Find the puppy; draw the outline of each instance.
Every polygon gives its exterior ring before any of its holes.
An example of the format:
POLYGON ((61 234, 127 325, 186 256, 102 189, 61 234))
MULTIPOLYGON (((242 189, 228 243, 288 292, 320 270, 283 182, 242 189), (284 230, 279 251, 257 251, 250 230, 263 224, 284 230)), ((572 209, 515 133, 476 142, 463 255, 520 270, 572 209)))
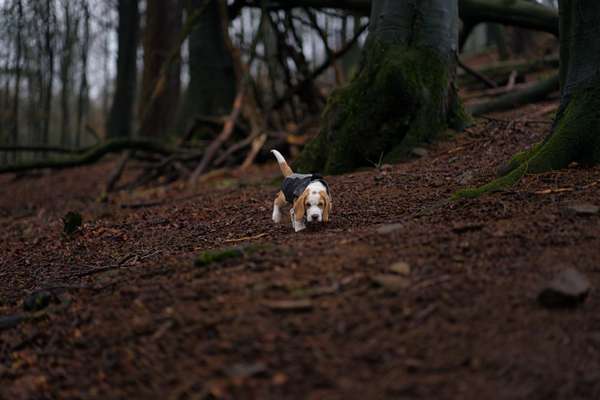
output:
POLYGON ((290 213, 293 229, 297 232, 305 229, 305 221, 310 223, 317 222, 321 222, 328 223, 332 207, 331 197, 328 185, 319 174, 298 174, 293 172, 282 155, 276 150, 271 150, 277 160, 284 178, 282 187, 274 201, 274 205, 272 218, 275 223, 281 222, 281 208, 286 204, 293 204, 290 213))

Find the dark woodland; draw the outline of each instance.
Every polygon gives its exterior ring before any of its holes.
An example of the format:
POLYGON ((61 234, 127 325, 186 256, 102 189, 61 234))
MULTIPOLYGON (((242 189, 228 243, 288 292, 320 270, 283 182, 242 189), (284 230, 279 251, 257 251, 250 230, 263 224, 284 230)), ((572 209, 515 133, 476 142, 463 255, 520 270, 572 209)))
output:
POLYGON ((600 399, 600 162, 600 1, 591 0, 0 0, 0 399, 600 399), (289 194, 286 185, 309 176, 310 186, 289 194), (277 163, 271 149, 281 153, 299 177, 277 163))

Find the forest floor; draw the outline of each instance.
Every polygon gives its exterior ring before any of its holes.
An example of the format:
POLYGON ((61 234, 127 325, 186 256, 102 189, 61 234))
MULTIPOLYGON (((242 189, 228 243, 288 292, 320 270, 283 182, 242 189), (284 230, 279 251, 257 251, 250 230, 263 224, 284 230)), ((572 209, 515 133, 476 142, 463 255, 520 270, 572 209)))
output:
POLYGON ((92 166, 25 178, 0 176, 0 318, 18 314, 24 319, 18 326, 0 328, 0 399, 509 399, 600 399, 600 298, 594 290, 582 305, 568 310, 546 309, 535 300, 539 289, 562 268, 573 267, 587 276, 593 287, 600 287, 600 215, 573 215, 564 211, 572 203, 600 204, 600 167, 586 168, 575 165, 565 170, 527 177, 510 190, 472 200, 448 201, 454 190, 487 182, 511 155, 543 138, 550 126, 550 115, 532 122, 527 117, 555 102, 544 102, 482 120, 466 132, 428 146, 426 155, 405 163, 329 178, 334 204, 331 223, 294 233, 289 223, 273 225, 270 212, 281 174, 273 162, 240 177, 208 181, 191 194, 179 184, 119 195, 104 202, 98 200, 115 159, 92 166), (202 266, 194 261, 205 249, 242 248, 230 258, 202 266), (42 289, 52 294, 50 305, 42 311, 23 313, 23 300, 42 289), (71 210, 83 214, 82 228, 73 235, 64 235, 62 217, 71 210), (408 263, 410 271, 405 266, 389 269, 396 262, 408 263))

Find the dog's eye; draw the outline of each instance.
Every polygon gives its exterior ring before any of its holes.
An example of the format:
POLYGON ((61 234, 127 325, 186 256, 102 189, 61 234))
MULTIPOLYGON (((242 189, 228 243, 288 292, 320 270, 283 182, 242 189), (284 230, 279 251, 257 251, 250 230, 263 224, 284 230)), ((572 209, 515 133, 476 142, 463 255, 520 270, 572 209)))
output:
POLYGON ((324 206, 323 202, 319 202, 318 205, 318 207, 322 207, 321 208, 324 206))
POLYGON ((305 208, 310 208, 311 207, 310 203, 306 203, 305 208))

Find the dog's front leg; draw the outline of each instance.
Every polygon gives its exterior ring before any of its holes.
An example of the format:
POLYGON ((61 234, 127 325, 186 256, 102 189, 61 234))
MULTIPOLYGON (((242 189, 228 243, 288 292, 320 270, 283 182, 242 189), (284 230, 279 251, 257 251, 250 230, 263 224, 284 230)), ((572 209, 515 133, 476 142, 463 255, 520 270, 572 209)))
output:
POLYGON ((293 207, 290 211, 290 215, 292 224, 293 229, 294 227, 295 232, 298 232, 305 229, 306 227, 303 219, 298 221, 295 218, 294 210, 293 207))
POLYGON ((273 210, 272 219, 274 223, 280 223, 281 221, 281 212, 280 207, 278 207, 275 203, 273 210))

